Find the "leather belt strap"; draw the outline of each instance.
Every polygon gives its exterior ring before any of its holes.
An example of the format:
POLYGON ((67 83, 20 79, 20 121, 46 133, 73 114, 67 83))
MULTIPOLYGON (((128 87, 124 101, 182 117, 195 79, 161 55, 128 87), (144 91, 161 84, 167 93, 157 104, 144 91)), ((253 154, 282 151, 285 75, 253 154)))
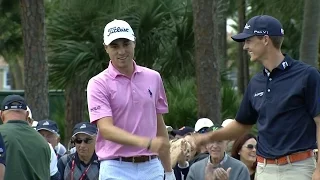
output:
POLYGON ((312 150, 306 150, 308 151, 299 152, 295 153, 285 156, 275 159, 266 159, 260 156, 257 156, 257 162, 269 164, 283 165, 300 161, 307 159, 314 156, 314 154, 312 150))
POLYGON ((156 155, 153 155, 149 156, 143 156, 127 157, 121 157, 112 159, 112 160, 121 161, 135 163, 141 163, 149 161, 153 159, 158 158, 158 156, 156 155))

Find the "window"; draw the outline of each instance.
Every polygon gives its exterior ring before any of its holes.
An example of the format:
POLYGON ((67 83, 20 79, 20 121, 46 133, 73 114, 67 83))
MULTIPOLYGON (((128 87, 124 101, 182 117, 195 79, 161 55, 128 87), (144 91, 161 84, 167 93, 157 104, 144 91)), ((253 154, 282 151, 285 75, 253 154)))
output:
POLYGON ((11 75, 8 69, 4 69, 3 74, 3 88, 6 90, 10 90, 11 88, 11 75))

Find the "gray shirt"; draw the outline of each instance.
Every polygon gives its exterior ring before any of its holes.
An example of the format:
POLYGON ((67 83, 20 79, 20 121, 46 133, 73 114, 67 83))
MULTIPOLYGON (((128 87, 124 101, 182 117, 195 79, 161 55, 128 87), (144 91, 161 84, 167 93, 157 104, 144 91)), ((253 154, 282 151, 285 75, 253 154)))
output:
MULTIPOLYGON (((220 167, 221 167, 226 170, 230 167, 231 169, 229 177, 229 180, 250 180, 250 177, 249 172, 246 166, 240 161, 229 156, 230 155, 225 155, 223 162, 220 167)), ((210 156, 206 158, 193 164, 190 168, 187 178, 187 180, 205 180, 205 170, 209 160, 210 156)))

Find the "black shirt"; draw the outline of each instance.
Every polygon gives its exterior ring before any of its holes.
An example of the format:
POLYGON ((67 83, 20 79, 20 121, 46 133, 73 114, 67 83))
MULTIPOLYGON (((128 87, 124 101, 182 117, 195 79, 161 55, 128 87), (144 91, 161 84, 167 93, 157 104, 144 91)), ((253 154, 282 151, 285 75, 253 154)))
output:
POLYGON ((235 120, 241 123, 251 125, 257 123, 258 132, 257 143, 257 154, 265 158, 269 158, 273 159, 300 151, 316 148, 316 126, 313 118, 320 114, 320 74, 317 69, 300 61, 294 60, 286 54, 285 58, 280 65, 270 72, 265 69, 253 77, 249 83, 235 120))

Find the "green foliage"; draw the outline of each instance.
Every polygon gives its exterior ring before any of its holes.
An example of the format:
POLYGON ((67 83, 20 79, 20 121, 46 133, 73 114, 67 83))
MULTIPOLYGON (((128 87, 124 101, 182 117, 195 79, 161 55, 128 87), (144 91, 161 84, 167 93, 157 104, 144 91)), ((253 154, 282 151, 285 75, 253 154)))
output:
POLYGON ((169 113, 164 116, 165 122, 175 128, 179 128, 183 126, 189 126, 193 127, 197 119, 197 108, 196 91, 195 80, 194 78, 186 79, 180 79, 173 77, 165 83, 167 97, 168 101, 169 109, 169 113))
MULTIPOLYGON (((197 105, 196 84, 194 78, 190 78, 178 79, 177 77, 173 77, 166 81, 165 84, 166 90, 169 107, 169 113, 164 116, 166 123, 174 127, 175 128, 179 128, 183 126, 189 126, 193 127, 198 119, 197 114, 197 105)), ((241 98, 231 83, 226 77, 227 72, 223 72, 221 78, 222 84, 221 91, 222 105, 221 107, 222 117, 221 121, 228 118, 234 118, 237 112, 241 98)))

